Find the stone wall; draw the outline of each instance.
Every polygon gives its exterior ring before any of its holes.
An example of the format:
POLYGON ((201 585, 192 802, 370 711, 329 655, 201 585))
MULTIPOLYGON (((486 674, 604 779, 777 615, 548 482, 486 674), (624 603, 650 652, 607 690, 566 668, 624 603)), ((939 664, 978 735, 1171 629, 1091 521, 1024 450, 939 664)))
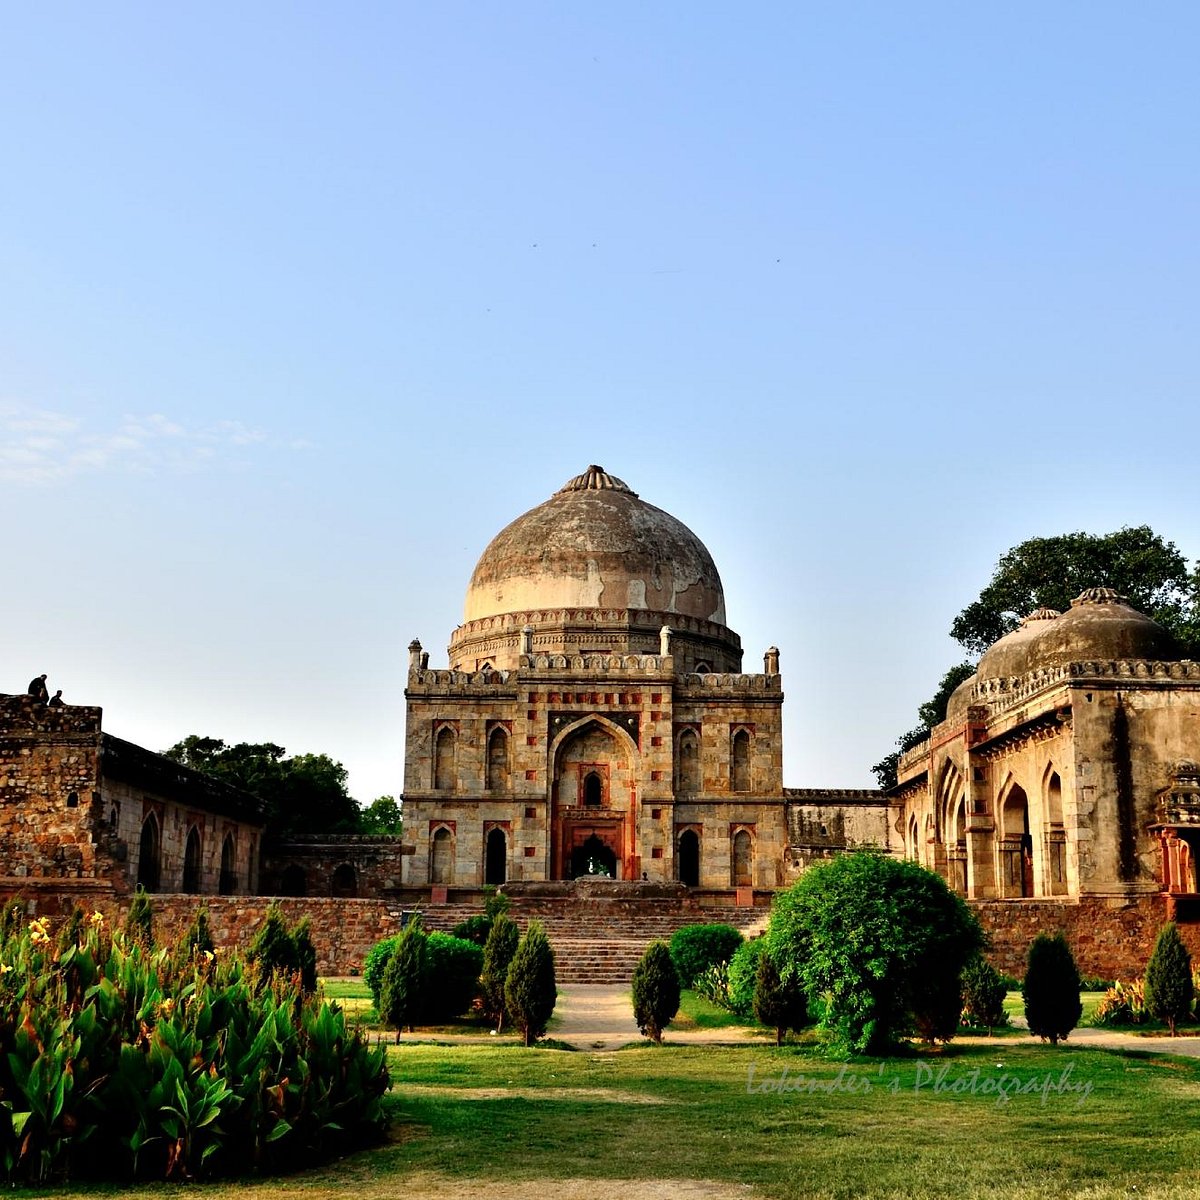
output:
POLYGON ((412 850, 398 837, 362 835, 306 835, 268 843, 264 853, 261 871, 262 892, 285 896, 332 897, 383 896, 401 886, 402 856, 412 850))
MULTIPOLYGON (((1131 900, 1087 898, 1076 901, 1048 901, 1026 900, 969 902, 992 942, 988 956, 997 969, 1021 979, 1029 946, 1036 934, 1062 932, 1070 945, 1082 975, 1127 980, 1143 974, 1158 933, 1168 918, 1163 896, 1145 896, 1131 900)), ((1194 957, 1200 962, 1200 922, 1180 924, 1180 932, 1194 957)))

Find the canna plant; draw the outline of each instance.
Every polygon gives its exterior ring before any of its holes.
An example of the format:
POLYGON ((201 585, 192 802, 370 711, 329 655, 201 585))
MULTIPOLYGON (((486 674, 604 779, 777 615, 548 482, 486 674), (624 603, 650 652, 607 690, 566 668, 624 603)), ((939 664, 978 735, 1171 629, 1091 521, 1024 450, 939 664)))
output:
POLYGON ((304 993, 298 978, 278 973, 265 988, 239 957, 193 947, 190 954, 150 949, 141 939, 109 934, 99 914, 92 914, 61 939, 45 919, 9 923, 0 939, 0 1171, 11 1184, 45 1184, 73 1178, 188 1180, 288 1169, 344 1151, 379 1135, 384 1125, 382 1097, 389 1085, 384 1049, 371 1047, 336 1006, 304 993))

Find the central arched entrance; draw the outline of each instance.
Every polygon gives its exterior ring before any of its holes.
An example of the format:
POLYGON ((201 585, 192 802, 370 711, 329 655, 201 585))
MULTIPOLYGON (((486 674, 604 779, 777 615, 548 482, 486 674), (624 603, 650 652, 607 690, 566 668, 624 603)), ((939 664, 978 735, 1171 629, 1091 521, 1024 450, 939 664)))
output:
POLYGON ((596 834, 592 834, 572 850, 570 860, 571 878, 578 878, 586 876, 597 877, 617 878, 617 856, 613 849, 596 834))
POLYGON ((640 872, 635 835, 637 746, 626 731, 607 718, 594 714, 578 720, 563 730, 552 747, 551 879, 572 879, 585 876, 621 879, 637 878, 640 872))

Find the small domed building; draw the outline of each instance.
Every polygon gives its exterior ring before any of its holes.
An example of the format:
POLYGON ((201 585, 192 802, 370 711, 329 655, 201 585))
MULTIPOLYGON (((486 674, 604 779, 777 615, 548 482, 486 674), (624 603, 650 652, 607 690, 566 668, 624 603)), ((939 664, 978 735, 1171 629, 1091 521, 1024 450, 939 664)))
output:
POLYGON ((975 674, 952 693, 945 721, 900 759, 896 792, 905 854, 942 873, 957 891, 975 900, 1048 899, 1104 901, 1108 911, 1168 892, 1172 914, 1198 892, 1195 863, 1200 835, 1200 807, 1194 759, 1200 746, 1200 665, 1184 660, 1171 634, 1110 589, 1097 587, 1083 592, 1065 613, 1039 608, 983 654, 975 674))
POLYGON ((410 645, 404 800, 407 885, 465 889, 514 881, 570 880, 589 875, 737 892, 744 902, 783 883, 806 856, 858 843, 888 844, 887 803, 875 792, 789 794, 783 787, 781 725, 783 695, 777 648, 765 651, 762 672, 744 673, 740 637, 727 625, 721 577, 706 547, 691 530, 598 466, 591 466, 544 502, 507 525, 485 549, 469 581, 463 623, 451 634, 448 669, 431 669, 419 641, 410 645))

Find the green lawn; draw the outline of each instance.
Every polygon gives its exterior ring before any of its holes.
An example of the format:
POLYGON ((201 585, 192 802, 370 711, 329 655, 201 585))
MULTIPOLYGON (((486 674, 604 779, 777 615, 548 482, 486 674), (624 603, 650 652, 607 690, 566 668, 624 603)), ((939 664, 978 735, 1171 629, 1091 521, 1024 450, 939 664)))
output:
MULTIPOLYGON (((207 1200, 262 1200, 300 1195, 325 1200, 353 1193, 357 1200, 491 1195, 510 1200, 538 1200, 556 1194, 556 1181, 596 1181, 594 1194, 641 1200, 654 1180, 693 1180, 778 1200, 890 1198, 977 1200, 1144 1197, 1178 1200, 1200 1194, 1200 1061, 1037 1045, 961 1046, 916 1058, 843 1064, 821 1057, 809 1047, 642 1047, 602 1054, 495 1046, 410 1044, 390 1049, 395 1088, 388 1101, 393 1123, 387 1144, 301 1177, 206 1187, 207 1200), (1014 1081, 1038 1089, 1034 1094, 997 1096, 1014 1081), (1075 1088, 1041 1095, 1045 1079, 1075 1088), (604 1190, 609 1180, 635 1181, 604 1190)), ((178 1195, 178 1190, 144 1188, 120 1193, 140 1197, 178 1195)), ((593 1195, 590 1183, 569 1195, 593 1195)))

